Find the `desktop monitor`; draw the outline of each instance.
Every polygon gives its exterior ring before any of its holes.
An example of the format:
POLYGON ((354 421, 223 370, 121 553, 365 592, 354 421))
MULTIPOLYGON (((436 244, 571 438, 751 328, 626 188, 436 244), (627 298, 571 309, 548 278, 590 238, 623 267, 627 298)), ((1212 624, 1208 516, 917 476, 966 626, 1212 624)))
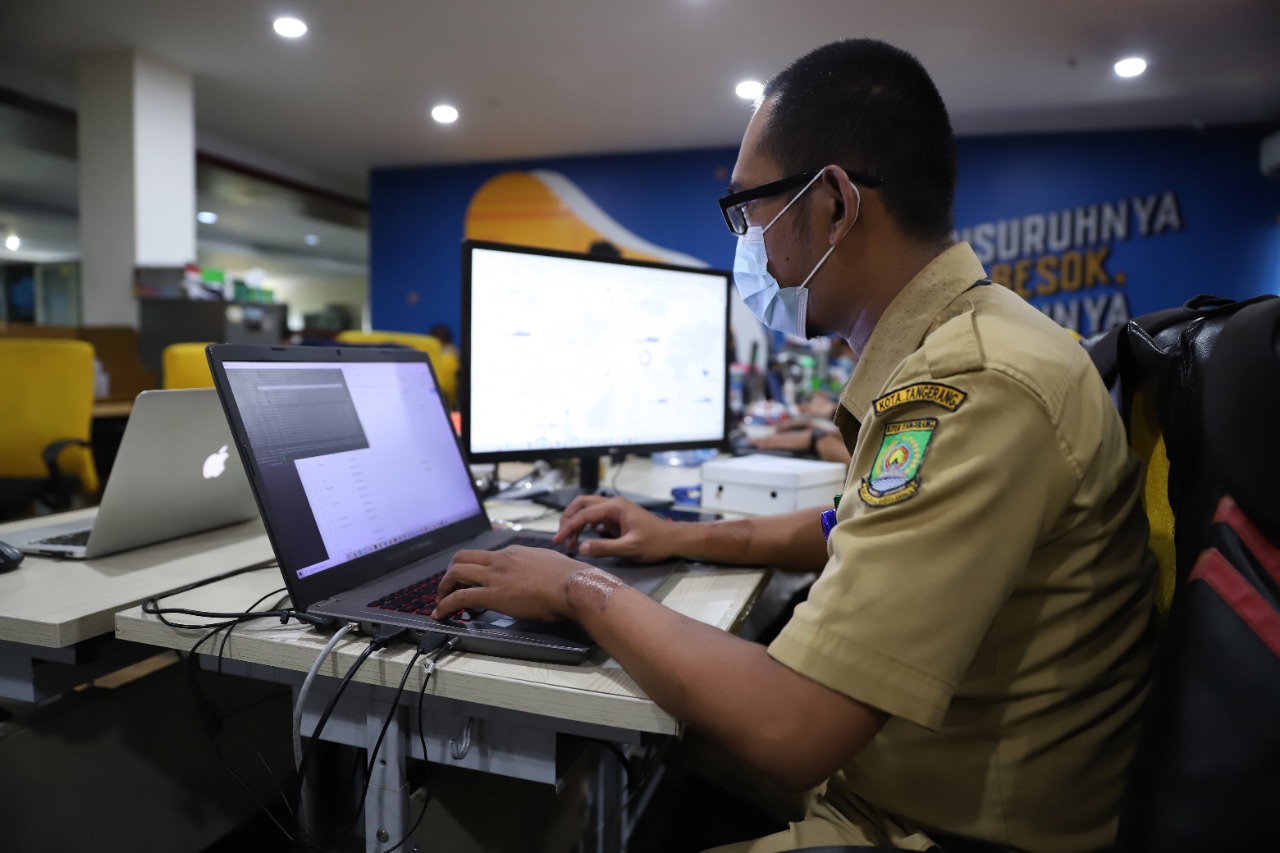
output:
POLYGON ((575 457, 581 459, 579 487, 554 494, 541 502, 563 507, 576 494, 598 491, 599 460, 603 455, 723 447, 729 428, 728 381, 731 274, 723 271, 466 240, 462 250, 462 365, 459 388, 463 444, 473 462, 529 461, 575 457))

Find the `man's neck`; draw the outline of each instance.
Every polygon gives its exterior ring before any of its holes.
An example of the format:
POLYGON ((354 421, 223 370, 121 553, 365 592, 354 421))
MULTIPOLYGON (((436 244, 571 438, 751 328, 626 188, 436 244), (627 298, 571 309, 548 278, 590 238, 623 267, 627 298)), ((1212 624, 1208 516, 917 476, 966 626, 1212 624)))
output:
POLYGON ((874 272, 866 281, 867 286, 864 291, 868 298, 851 317, 847 327, 841 334, 856 355, 861 356, 876 326, 888 307, 901 291, 930 263, 954 243, 948 241, 944 243, 927 244, 905 243, 898 251, 886 252, 883 260, 878 263, 874 272))

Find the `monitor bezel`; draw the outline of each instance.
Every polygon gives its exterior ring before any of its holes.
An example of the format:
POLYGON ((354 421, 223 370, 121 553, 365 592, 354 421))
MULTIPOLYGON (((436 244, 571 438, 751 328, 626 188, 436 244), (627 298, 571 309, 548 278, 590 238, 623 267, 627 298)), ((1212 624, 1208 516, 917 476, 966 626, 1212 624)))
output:
MULTIPOLYGON (((318 602, 395 572, 414 562, 467 541, 491 529, 492 525, 472 477, 471 483, 478 508, 476 513, 443 527, 300 578, 296 573, 305 566, 286 565, 280 541, 286 532, 276 528, 274 515, 265 504, 262 476, 246 438, 247 430, 235 400, 231 396, 225 363, 313 363, 332 364, 369 362, 382 363, 425 363, 435 387, 439 388, 438 378, 426 353, 406 348, 334 346, 301 346, 254 344, 213 344, 205 348, 221 404, 228 421, 236 448, 249 479, 267 535, 278 561, 280 570, 295 607, 304 610, 318 602)), ((469 464, 465 451, 459 443, 458 448, 464 465, 469 464)))
POLYGON ((519 461, 582 459, 631 454, 704 449, 727 450, 732 423, 729 402, 729 381, 730 365, 729 350, 733 288, 732 273, 720 269, 564 251, 502 242, 468 239, 461 243, 462 261, 460 364, 458 379, 458 406, 461 417, 461 444, 470 462, 480 464, 519 461), (722 278, 725 283, 723 409, 720 437, 678 442, 650 442, 615 445, 602 445, 545 449, 525 449, 497 451, 473 451, 471 447, 471 374, 472 258, 474 250, 487 250, 579 260, 610 265, 631 266, 702 274, 722 278))

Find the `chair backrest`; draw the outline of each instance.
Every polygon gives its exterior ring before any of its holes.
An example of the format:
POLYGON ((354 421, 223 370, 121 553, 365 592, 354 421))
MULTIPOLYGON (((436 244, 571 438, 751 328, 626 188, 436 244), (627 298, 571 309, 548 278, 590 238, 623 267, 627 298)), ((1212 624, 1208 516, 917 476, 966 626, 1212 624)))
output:
POLYGON ((109 380, 107 400, 131 401, 142 391, 157 388, 156 373, 144 366, 139 356, 137 331, 129 326, 51 326, 0 322, 0 337, 25 338, 53 338, 84 340, 93 346, 95 358, 100 362, 109 380))
POLYGON ((209 343, 198 342, 171 343, 162 350, 162 380, 164 389, 181 389, 210 387, 214 385, 205 350, 209 343))
MULTIPOLYGON (((0 376, 5 377, 0 392, 0 411, 4 412, 0 427, 0 477, 37 479, 47 477, 49 473, 43 458, 44 449, 56 441, 66 439, 90 441, 94 395, 94 351, 92 345, 78 340, 33 338, 0 338, 0 376)), ((57 457, 61 470, 78 477, 85 493, 96 492, 99 482, 91 450, 85 446, 69 446, 57 457)))
POLYGON ((434 363, 441 353, 442 345, 438 339, 430 335, 391 331, 377 331, 345 330, 336 334, 336 340, 341 343, 356 344, 370 346, 381 344, 391 344, 413 348, 427 353, 434 363))
POLYGON ((337 334, 336 341, 340 343, 374 346, 381 344, 388 344, 410 347, 427 353, 440 385, 441 391, 452 407, 456 401, 457 378, 459 362, 456 350, 444 347, 440 340, 434 336, 406 332, 345 330, 337 334))
POLYGON ((1145 506, 1152 532, 1151 546, 1162 566, 1157 598, 1163 612, 1168 610, 1176 588, 1181 588, 1204 547, 1213 515, 1225 488, 1215 468, 1207 462, 1207 442, 1203 414, 1204 378, 1214 344, 1225 325, 1238 311, 1260 300, 1241 302, 1209 296, 1198 296, 1179 308, 1143 315, 1089 345, 1091 356, 1109 385, 1118 386, 1119 402, 1132 446, 1146 467, 1145 506))
POLYGON ((1199 296, 1181 308, 1136 318, 1117 336, 1117 366, 1122 404, 1134 449, 1148 461, 1147 510, 1152 522, 1152 545, 1169 571, 1160 591, 1169 609, 1144 719, 1142 737, 1128 781, 1117 850, 1127 853, 1178 853, 1214 849, 1241 851, 1274 849, 1271 827, 1280 808, 1280 731, 1273 723, 1280 715, 1280 550, 1266 537, 1280 534, 1274 483, 1280 479, 1280 455, 1271 434, 1280 411, 1280 299, 1267 297, 1241 302, 1199 296), (1243 494, 1250 518, 1230 496, 1243 494), (1254 522, 1269 524, 1269 535, 1258 530, 1254 522))
POLYGON ((142 364, 139 354, 137 331, 133 327, 121 326, 83 326, 75 328, 75 337, 88 342, 93 346, 96 359, 100 361, 109 380, 108 399, 133 401, 141 391, 155 389, 158 385, 156 373, 142 364))

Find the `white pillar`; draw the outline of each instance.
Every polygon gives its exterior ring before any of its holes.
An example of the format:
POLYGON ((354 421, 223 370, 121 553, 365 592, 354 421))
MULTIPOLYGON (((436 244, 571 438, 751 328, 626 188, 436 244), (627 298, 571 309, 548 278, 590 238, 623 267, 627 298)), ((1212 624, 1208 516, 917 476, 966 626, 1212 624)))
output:
POLYGON ((78 129, 82 318, 85 325, 138 325, 138 313, 133 291, 134 266, 181 266, 195 259, 195 156, 193 87, 191 73, 130 51, 112 51, 83 56, 78 67, 78 129))

